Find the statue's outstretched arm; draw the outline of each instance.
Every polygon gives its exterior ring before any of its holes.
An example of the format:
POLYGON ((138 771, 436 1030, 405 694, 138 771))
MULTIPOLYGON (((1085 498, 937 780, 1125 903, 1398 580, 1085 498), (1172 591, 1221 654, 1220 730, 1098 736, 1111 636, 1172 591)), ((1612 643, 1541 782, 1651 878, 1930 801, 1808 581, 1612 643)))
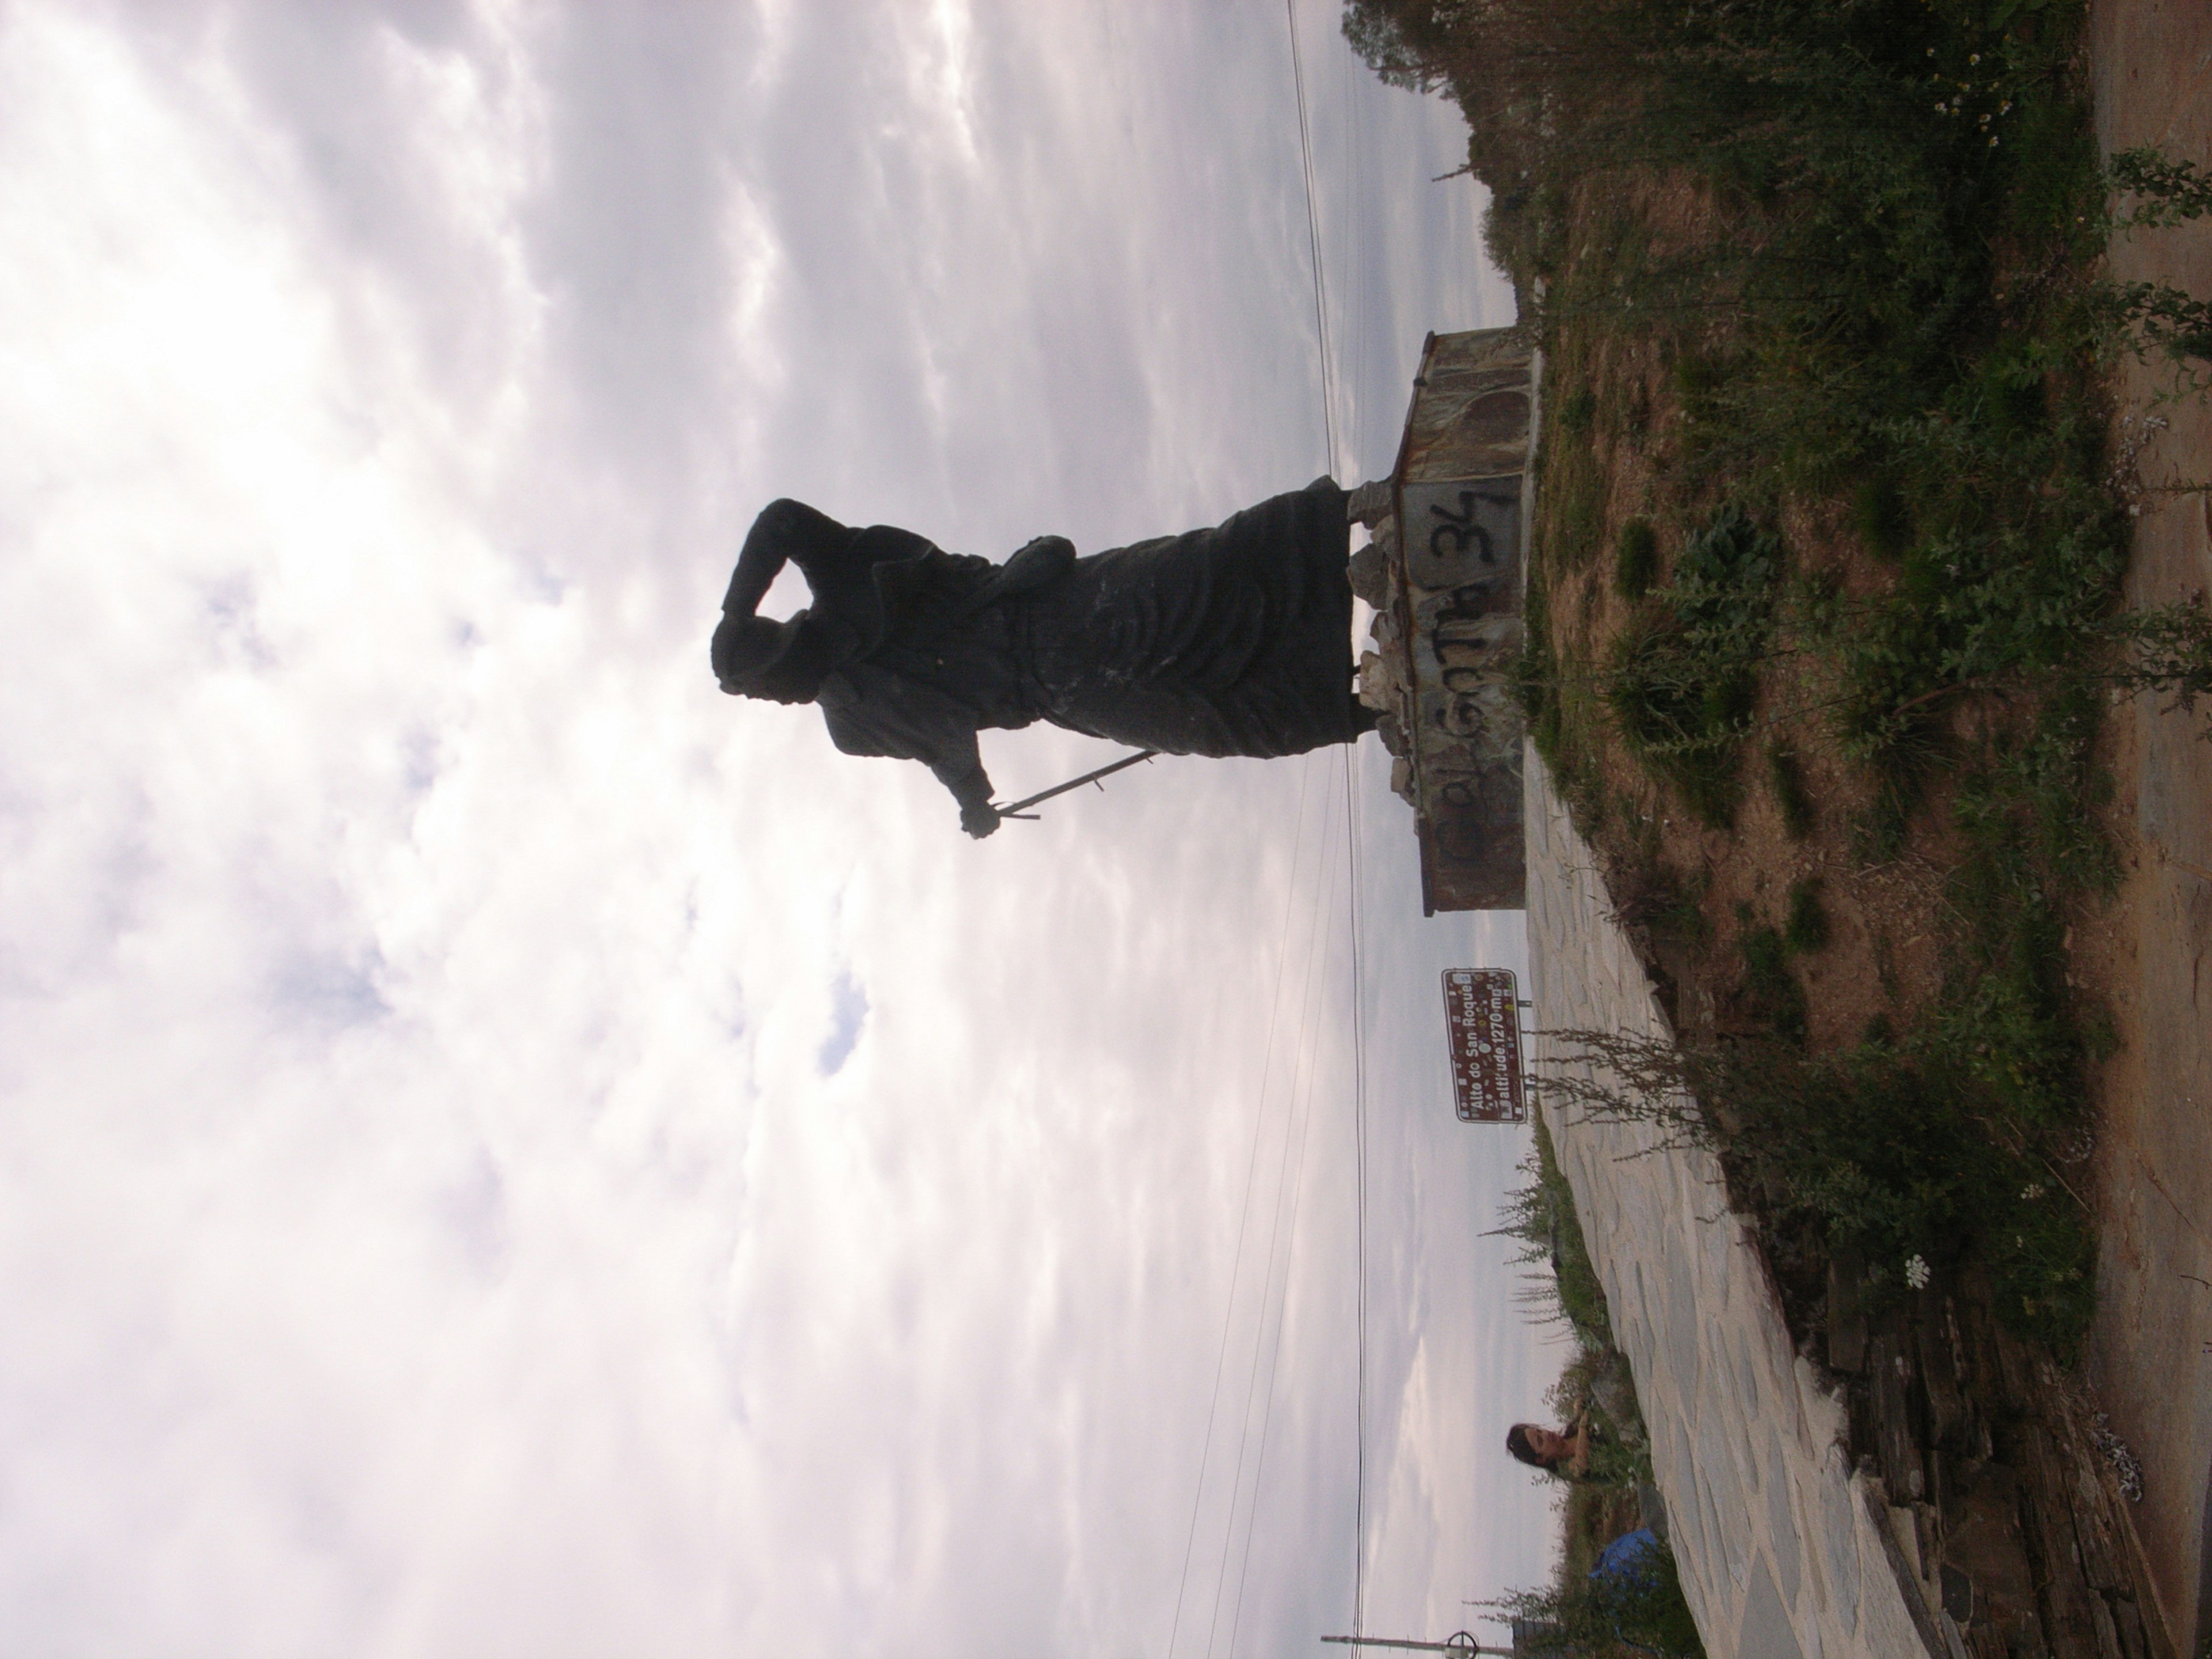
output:
POLYGON ((991 805, 994 788, 982 766, 974 732, 968 732, 963 751, 930 761, 931 772, 948 788, 960 805, 962 828, 973 837, 981 838, 992 834, 1000 824, 1000 816, 991 805))
POLYGON ((793 499, 782 498, 765 507, 752 524, 738 561, 722 606, 725 615, 751 616, 788 560, 829 538, 845 536, 846 527, 816 509, 793 499))

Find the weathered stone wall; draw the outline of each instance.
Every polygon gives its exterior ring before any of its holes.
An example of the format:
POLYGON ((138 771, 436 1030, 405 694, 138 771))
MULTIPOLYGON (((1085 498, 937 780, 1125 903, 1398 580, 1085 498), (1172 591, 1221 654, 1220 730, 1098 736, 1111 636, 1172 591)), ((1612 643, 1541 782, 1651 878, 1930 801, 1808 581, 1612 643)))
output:
MULTIPOLYGON (((1792 1346, 1772 1282, 1741 1221, 1729 1212, 1717 1160, 1704 1150, 1662 1147, 1656 1128, 1571 1119, 1538 1100, 1577 1205, 1589 1250, 1607 1291, 1615 1337, 1634 1374, 1686 1593, 1713 1659, 1913 1659, 1942 1653, 1942 1638, 1915 1624, 1923 1603, 1911 1589, 1880 1482, 1850 1468, 1845 1409, 1792 1346)), ((1645 975, 1618 926, 1591 853, 1573 830, 1533 750, 1525 757, 1528 939, 1535 1067, 1540 1072, 1559 1052, 1545 1030, 1597 1030, 1664 1036, 1668 1026, 1645 975)))

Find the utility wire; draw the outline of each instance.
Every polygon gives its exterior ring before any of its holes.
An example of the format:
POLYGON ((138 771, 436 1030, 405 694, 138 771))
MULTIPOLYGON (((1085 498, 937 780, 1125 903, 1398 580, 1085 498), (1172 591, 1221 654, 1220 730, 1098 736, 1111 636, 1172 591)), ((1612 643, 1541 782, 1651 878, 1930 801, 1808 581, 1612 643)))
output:
MULTIPOLYGON (((1267 1407, 1262 1417, 1251 1509, 1248 1516, 1247 1537, 1231 1632, 1229 1654, 1234 1659, 1264 1474, 1273 1397, 1273 1385, 1287 1319, 1288 1290, 1298 1229, 1299 1206, 1303 1194, 1303 1173, 1311 1127, 1316 1067, 1308 1066, 1304 1073, 1304 1109, 1300 1121, 1297 1156, 1286 1188, 1291 1201, 1290 1233, 1285 1253, 1283 1284, 1269 1363, 1266 1397, 1267 1407)), ((1334 907, 1325 902, 1323 908, 1331 911, 1330 939, 1334 933, 1334 907)), ((1279 1184, 1278 1221, 1284 1188, 1279 1184)), ((1321 955, 1327 955, 1327 940, 1321 955)), ((1316 1023, 1320 1009, 1314 1009, 1316 1023)))
POLYGON ((1355 1589, 1352 1634, 1364 1635, 1364 1579, 1365 1397, 1367 1375, 1367 1219, 1368 1161, 1364 1031, 1363 915, 1354 744, 1343 747, 1347 811, 1346 852, 1350 888, 1351 981, 1355 1157, 1357 1267, 1357 1490, 1355 1505, 1355 1589))
POLYGON ((1310 262, 1315 289, 1315 320, 1322 388, 1324 424, 1329 468, 1333 474, 1339 460, 1335 415, 1334 376, 1327 331, 1326 280, 1322 264, 1310 125, 1294 0, 1285 0, 1289 28, 1309 228, 1310 262))
MULTIPOLYGON (((1326 955, 1328 939, 1333 936, 1334 866, 1327 890, 1317 884, 1304 979, 1299 990, 1299 1050, 1290 1080, 1285 1131, 1263 1285, 1273 1286, 1276 1247, 1280 1237, 1292 1131, 1296 1127, 1300 1081, 1311 1076, 1310 1065, 1314 1022, 1304 1016, 1314 994, 1317 969, 1326 955), (1329 918, 1328 934, 1323 933, 1324 917, 1329 918)), ((1243 1410, 1240 1420, 1240 1441, 1224 1540, 1223 1560, 1208 1628, 1208 1655, 1212 1655, 1232 1545, 1237 1505, 1243 1494, 1242 1472, 1252 1444, 1251 1418, 1255 1397, 1262 1407, 1258 1461, 1263 1469, 1267 1424, 1272 1416, 1273 1369, 1269 1366, 1266 1392, 1261 1392, 1260 1358, 1267 1339, 1267 1304, 1263 1293, 1243 1410)), ((1259 1477, 1257 1474, 1247 1513, 1246 1561, 1256 1522, 1259 1477)), ((1324 796, 1321 843, 1325 848, 1334 812, 1331 792, 1324 796)), ((1286 1305, 1288 1282, 1286 1267, 1281 1300, 1286 1305)), ((1232 1620, 1230 1653, 1234 1653, 1235 1623, 1232 1620)), ((1243 1577, 1240 1571, 1238 1607, 1240 1613, 1243 1577)))
MULTIPOLYGON (((1352 998, 1356 1201, 1357 1328, 1354 1636, 1364 1633, 1365 1541, 1365 1399, 1367 1372, 1367 1146, 1365 1109, 1359 854, 1352 744, 1344 747, 1346 808, 1346 853, 1350 875, 1352 998)), ((1309 228, 1310 256, 1315 296, 1315 325, 1321 369, 1325 434, 1332 474, 1340 464, 1336 416, 1336 381, 1328 342, 1326 273, 1322 258, 1310 129, 1295 0, 1285 0, 1291 47, 1309 228)))
POLYGON ((1198 1478, 1167 1654, 1172 1659, 1187 1587, 1230 1337, 1250 1211, 1254 1177, 1265 1115, 1267 1092, 1296 892, 1297 874, 1304 837, 1304 813, 1313 769, 1310 761, 1302 769, 1292 865, 1286 884, 1284 912, 1278 954, 1278 970, 1263 1051, 1263 1063, 1227 1305, 1225 1309, 1198 1478))

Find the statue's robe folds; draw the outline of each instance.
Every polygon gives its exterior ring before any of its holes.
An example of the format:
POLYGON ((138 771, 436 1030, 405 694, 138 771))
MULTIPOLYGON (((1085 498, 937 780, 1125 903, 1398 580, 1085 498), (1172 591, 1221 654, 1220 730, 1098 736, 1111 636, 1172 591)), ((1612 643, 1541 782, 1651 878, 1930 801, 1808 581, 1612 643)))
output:
POLYGON ((830 668, 815 695, 838 750, 923 761, 965 805, 989 797, 975 740, 979 728, 1018 728, 1037 721, 1170 754, 1274 757, 1353 739, 1372 722, 1351 694, 1351 604, 1345 492, 1326 478, 1237 513, 1220 525, 1081 557, 1061 537, 1034 540, 1003 565, 945 552, 918 535, 886 526, 852 529, 793 501, 772 504, 754 530, 803 571, 815 596, 800 627, 819 631, 830 668))

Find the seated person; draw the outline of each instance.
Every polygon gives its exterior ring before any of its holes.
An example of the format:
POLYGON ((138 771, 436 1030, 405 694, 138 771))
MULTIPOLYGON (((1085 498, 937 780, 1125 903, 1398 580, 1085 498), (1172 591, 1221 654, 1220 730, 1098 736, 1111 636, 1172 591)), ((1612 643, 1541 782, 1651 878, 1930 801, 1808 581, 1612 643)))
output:
POLYGON ((1506 1448, 1516 1460, 1566 1480, 1580 1480, 1587 1474, 1592 1437, 1586 1409, 1567 1429, 1555 1431, 1529 1423, 1516 1423, 1508 1431, 1506 1448))

